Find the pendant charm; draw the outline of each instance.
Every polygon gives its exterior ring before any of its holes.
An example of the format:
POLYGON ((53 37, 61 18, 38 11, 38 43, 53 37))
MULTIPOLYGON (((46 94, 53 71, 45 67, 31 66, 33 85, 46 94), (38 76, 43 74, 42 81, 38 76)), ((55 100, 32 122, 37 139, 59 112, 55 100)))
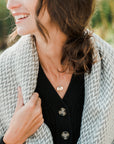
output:
POLYGON ((57 89, 57 91, 62 91, 63 90, 63 86, 58 86, 57 89))

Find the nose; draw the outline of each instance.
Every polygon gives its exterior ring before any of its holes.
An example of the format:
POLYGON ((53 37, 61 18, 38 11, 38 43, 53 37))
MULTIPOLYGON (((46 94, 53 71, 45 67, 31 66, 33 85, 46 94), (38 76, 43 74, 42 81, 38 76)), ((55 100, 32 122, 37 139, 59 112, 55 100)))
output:
POLYGON ((7 0, 7 8, 8 10, 12 10, 16 8, 18 8, 22 5, 19 3, 19 0, 7 0))

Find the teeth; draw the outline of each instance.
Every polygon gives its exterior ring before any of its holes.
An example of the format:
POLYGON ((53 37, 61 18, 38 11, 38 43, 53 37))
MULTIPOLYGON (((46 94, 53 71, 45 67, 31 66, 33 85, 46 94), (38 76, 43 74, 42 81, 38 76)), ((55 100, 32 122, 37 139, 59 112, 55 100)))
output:
POLYGON ((28 17, 28 15, 17 15, 19 16, 15 16, 15 20, 19 20, 19 19, 28 17))

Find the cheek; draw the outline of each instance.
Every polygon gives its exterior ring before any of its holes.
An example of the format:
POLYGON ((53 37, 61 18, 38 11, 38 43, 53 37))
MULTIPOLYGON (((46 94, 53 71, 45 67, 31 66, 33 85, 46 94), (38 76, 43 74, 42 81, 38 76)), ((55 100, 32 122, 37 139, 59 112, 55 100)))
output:
POLYGON ((35 10, 36 4, 38 0, 23 0, 23 5, 25 9, 26 9, 29 14, 30 12, 30 16, 24 21, 18 24, 17 25, 17 32, 20 36, 28 34, 33 34, 38 30, 36 25, 35 16, 35 10))
POLYGON ((37 5, 37 1, 39 0, 24 0, 23 3, 23 5, 29 10, 27 11, 34 12, 35 10, 37 5))

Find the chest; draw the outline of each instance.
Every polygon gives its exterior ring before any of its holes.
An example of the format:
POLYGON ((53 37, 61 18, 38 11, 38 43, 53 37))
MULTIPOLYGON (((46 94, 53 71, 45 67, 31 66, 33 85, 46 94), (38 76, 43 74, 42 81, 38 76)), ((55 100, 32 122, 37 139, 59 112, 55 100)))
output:
POLYGON ((60 97, 62 99, 63 99, 71 83, 72 79, 72 74, 67 75, 62 77, 59 79, 60 78, 56 79, 52 79, 54 78, 49 76, 51 75, 46 74, 46 76, 49 82, 52 86, 56 92, 60 97))

